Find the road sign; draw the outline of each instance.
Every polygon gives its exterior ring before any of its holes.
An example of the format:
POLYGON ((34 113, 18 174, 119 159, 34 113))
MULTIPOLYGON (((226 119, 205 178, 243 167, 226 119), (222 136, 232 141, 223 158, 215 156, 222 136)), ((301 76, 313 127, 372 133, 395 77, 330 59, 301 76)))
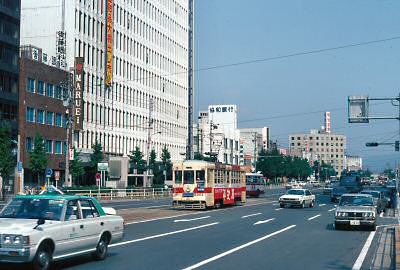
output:
POLYGON ((46 171, 46 177, 50 178, 52 176, 53 172, 54 171, 50 168, 47 168, 46 171))
POLYGON ((98 163, 97 165, 98 171, 108 171, 108 163, 98 163))
POLYGON ((59 181, 60 177, 60 171, 54 171, 54 176, 56 181, 59 181))
POLYGON ((349 96, 348 99, 348 122, 351 123, 369 123, 369 98, 366 96, 349 96))

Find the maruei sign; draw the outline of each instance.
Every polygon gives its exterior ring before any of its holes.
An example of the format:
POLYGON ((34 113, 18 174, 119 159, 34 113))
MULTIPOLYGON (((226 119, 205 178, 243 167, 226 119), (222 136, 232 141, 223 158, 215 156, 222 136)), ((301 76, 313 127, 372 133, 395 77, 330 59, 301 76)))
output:
POLYGON ((75 60, 74 86, 74 131, 78 131, 83 129, 83 71, 84 61, 83 57, 76 57, 75 60))
POLYGON ((113 0, 107 0, 107 38, 106 67, 106 79, 105 81, 106 87, 110 87, 112 82, 113 64, 113 0))

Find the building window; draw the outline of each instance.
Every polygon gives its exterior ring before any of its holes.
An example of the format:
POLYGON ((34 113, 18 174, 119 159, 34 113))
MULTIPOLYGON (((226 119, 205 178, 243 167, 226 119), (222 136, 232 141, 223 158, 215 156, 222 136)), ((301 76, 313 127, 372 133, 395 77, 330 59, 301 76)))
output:
POLYGON ((31 151, 33 148, 33 144, 32 139, 31 137, 27 137, 26 140, 26 149, 27 151, 31 151))
POLYGON ((28 83, 27 88, 28 92, 35 93, 35 80, 31 78, 28 78, 28 83))
POLYGON ((47 95, 48 97, 52 97, 53 99, 54 95, 54 85, 52 84, 47 84, 47 95))
POLYGON ((38 81, 38 89, 37 93, 41 95, 44 95, 45 94, 44 90, 45 91, 44 89, 45 85, 44 87, 44 82, 42 81, 38 81))
POLYGON ((36 121, 37 123, 44 124, 44 120, 45 116, 44 115, 44 111, 42 110, 37 110, 37 114, 36 121))
POLYGON ((64 126, 62 124, 63 120, 62 122, 63 119, 62 114, 58 113, 56 113, 55 120, 55 125, 59 127, 60 127, 64 126))
POLYGON ((56 141, 55 144, 55 154, 62 154, 62 142, 60 141, 56 141))
POLYGON ((46 115, 46 124, 49 125, 53 125, 54 121, 54 113, 52 112, 47 112, 46 115))
POLYGON ((63 154, 66 155, 67 153, 67 143, 65 142, 63 142, 63 154))
POLYGON ((58 87, 57 85, 55 93, 55 98, 58 99, 62 100, 63 99, 62 96, 62 89, 59 85, 58 87))
POLYGON ((34 122, 35 120, 35 110, 33 108, 27 107, 26 117, 26 121, 30 122, 34 122))
POLYGON ((53 141, 51 140, 46 140, 45 149, 47 154, 48 153, 53 153, 53 141))

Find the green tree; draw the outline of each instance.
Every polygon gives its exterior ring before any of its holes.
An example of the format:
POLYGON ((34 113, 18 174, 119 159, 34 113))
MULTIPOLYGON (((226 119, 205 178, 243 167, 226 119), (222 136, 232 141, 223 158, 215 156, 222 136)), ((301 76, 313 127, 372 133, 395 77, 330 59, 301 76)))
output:
POLYGON ((137 169, 137 173, 140 174, 142 174, 146 169, 146 163, 144 159, 143 158, 144 156, 139 147, 136 147, 135 150, 132 150, 130 155, 127 156, 130 158, 130 161, 134 169, 137 169))
POLYGON ((83 175, 84 173, 84 167, 82 162, 80 158, 80 153, 82 152, 78 151, 74 146, 74 159, 70 161, 70 172, 72 176, 72 184, 74 178, 77 178, 83 175))
POLYGON ((44 140, 41 134, 37 133, 34 139, 34 145, 33 149, 30 153, 30 162, 29 167, 32 172, 33 173, 37 175, 38 183, 40 183, 40 175, 43 174, 43 173, 47 166, 47 158, 44 146, 44 140))
POLYGON ((161 169, 160 171, 160 166, 162 163, 156 161, 157 156, 155 150, 153 149, 150 154, 149 163, 149 168, 152 172, 154 176, 153 177, 153 185, 159 185, 163 183, 163 173, 161 169))
POLYGON ((102 145, 96 141, 92 146, 93 153, 90 156, 90 166, 96 170, 97 172, 97 164, 103 161, 104 159, 104 157, 102 149, 102 145))
POLYGON ((170 180, 172 180, 172 165, 170 152, 169 152, 167 147, 165 145, 164 148, 162 150, 161 159, 163 170, 167 171, 166 172, 166 178, 170 180))
POLYGON ((2 182, 2 187, 4 187, 4 184, 9 177, 9 176, 12 172, 15 166, 15 159, 13 155, 12 154, 12 144, 11 129, 9 125, 5 125, 5 126, 0 127, 0 174, 2 178, 3 184, 2 182))

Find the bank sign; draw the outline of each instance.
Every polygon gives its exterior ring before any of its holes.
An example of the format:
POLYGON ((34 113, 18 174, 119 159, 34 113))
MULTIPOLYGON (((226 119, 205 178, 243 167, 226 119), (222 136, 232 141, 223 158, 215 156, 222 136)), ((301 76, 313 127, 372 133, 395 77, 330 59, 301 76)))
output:
POLYGON ((83 71, 84 61, 83 57, 76 57, 75 60, 74 86, 74 116, 73 114, 74 120, 74 130, 79 131, 83 129, 83 71))

